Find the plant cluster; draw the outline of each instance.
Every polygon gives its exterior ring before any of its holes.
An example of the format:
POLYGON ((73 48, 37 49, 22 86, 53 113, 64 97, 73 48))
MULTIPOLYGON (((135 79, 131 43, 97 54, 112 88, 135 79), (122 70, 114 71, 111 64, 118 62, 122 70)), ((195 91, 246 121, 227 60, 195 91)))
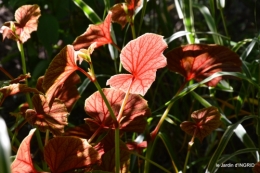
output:
MULTIPOLYGON (((197 42, 190 12, 191 2, 183 2, 182 7, 184 14, 184 21, 185 31, 180 31, 165 39, 163 35, 147 32, 137 37, 135 18, 140 10, 144 16, 148 1, 134 0, 127 0, 122 3, 118 3, 109 8, 104 20, 98 23, 89 25, 86 31, 75 39, 72 44, 65 45, 49 64, 45 74, 38 78, 35 88, 29 85, 30 74, 26 68, 26 61, 23 44, 31 37, 32 32, 36 31, 41 13, 40 7, 36 5, 23 5, 15 11, 15 21, 7 21, 1 28, 2 38, 15 40, 21 55, 23 74, 14 78, 1 66, 0 70, 11 79, 4 81, 0 89, 0 106, 7 97, 21 93, 26 94, 26 102, 19 107, 19 111, 10 113, 16 118, 13 132, 9 129, 12 151, 17 153, 9 169, 9 151, 3 146, 4 142, 0 142, 0 150, 7 159, 0 162, 1 172, 7 172, 20 173, 24 172, 41 173, 46 172, 61 173, 80 172, 84 173, 91 172, 99 173, 136 171, 137 172, 152 172, 151 166, 155 166, 159 170, 165 172, 185 172, 191 167, 190 158, 196 138, 198 138, 198 145, 202 145, 206 137, 220 140, 213 146, 214 150, 204 166, 205 172, 214 172, 219 169, 218 165, 242 153, 251 153, 256 158, 254 171, 259 172, 260 167, 258 149, 241 124, 245 120, 254 118, 259 121, 255 113, 249 113, 234 124, 227 118, 223 110, 217 103, 223 101, 214 99, 218 89, 225 92, 235 92, 231 85, 243 81, 250 85, 251 89, 259 92, 260 88, 256 78, 249 78, 250 72, 246 67, 245 60, 235 52, 245 44, 238 43, 231 49, 223 43, 222 36, 213 33, 213 39, 217 44, 203 44, 197 42), (145 97, 148 91, 156 80, 160 81, 165 73, 179 76, 183 79, 178 88, 173 82, 168 85, 175 85, 172 98, 155 110, 150 107, 150 102, 145 97), (106 87, 101 87, 94 69, 96 60, 92 56, 100 47, 109 45, 110 54, 120 57, 120 71, 106 80, 106 87), (186 156, 183 162, 178 161, 177 154, 169 137, 170 133, 166 133, 161 129, 167 121, 174 129, 181 129, 191 138, 188 144, 186 156), (76 116, 72 111, 90 81, 98 90, 84 100, 84 111, 88 117, 84 119, 85 124, 70 125, 69 116, 76 116), (173 106, 179 102, 182 108, 181 101, 186 95, 191 95, 196 102, 201 104, 202 108, 194 110, 192 104, 188 108, 184 105, 183 109, 191 109, 191 116, 183 122, 169 113, 173 106), (221 157, 222 153, 234 132, 247 147, 231 155, 221 157), (113 23, 119 23, 122 29, 130 27, 132 39, 124 45, 117 44, 116 35, 113 31, 113 23), (163 142, 163 146, 167 151, 171 161, 170 165, 163 166, 152 159, 156 152, 156 147, 159 139, 163 142), (21 143, 17 150, 14 144, 19 130, 26 122, 34 127, 21 143), (177 38, 182 36, 187 36, 188 44, 168 50, 170 43, 177 38), (210 93, 209 99, 203 97, 194 90, 208 88, 210 93), (157 79, 158 71, 163 69, 167 70, 162 74, 157 79), (219 138, 216 129, 225 131, 219 138), (34 135, 37 139, 37 143, 32 143, 34 135), (173 126, 178 122, 181 127, 173 126), (122 67, 126 72, 122 74, 122 67), (159 118, 155 119, 160 111, 159 118)), ((80 0, 74 0, 75 4, 91 10, 89 6, 80 0)), ((88 15, 89 19, 100 20, 96 13, 92 11, 88 15)), ((222 104, 234 110, 237 109, 226 101, 222 104)), ((237 113, 244 113, 241 106, 237 113)), ((0 140, 7 140, 3 136, 0 140)), ((231 42, 227 39, 226 44, 231 42)))

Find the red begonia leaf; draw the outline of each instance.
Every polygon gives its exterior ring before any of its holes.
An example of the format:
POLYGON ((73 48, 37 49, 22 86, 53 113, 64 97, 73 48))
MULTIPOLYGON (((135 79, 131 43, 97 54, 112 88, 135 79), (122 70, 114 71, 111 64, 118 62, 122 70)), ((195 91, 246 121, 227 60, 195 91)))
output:
POLYGON ((25 137, 20 145, 20 146, 17 153, 15 160, 13 161, 11 165, 11 169, 12 173, 37 173, 36 169, 34 168, 31 156, 30 147, 30 142, 33 135, 36 129, 32 129, 27 137, 25 137))
POLYGON ((67 128, 64 134, 66 136, 75 136, 80 138, 89 139, 93 134, 93 133, 90 129, 90 128, 87 124, 83 124, 75 127, 72 127, 68 129, 67 128))
POLYGON ((35 108, 35 110, 31 109, 27 109, 25 119, 30 123, 38 127, 38 129, 42 131, 46 131, 48 129, 55 135, 60 135, 64 132, 64 128, 67 124, 67 119, 68 113, 65 104, 58 99, 57 98, 55 99, 51 108, 49 107, 45 97, 42 95, 37 94, 32 97, 32 101, 35 108))
POLYGON ((98 47, 106 44, 113 43, 113 42, 110 35, 111 19, 112 14, 109 12, 103 23, 97 24, 95 25, 91 24, 83 34, 76 38, 76 39, 73 43, 74 48, 75 50, 79 50, 83 48, 87 49, 92 43, 96 43, 96 47, 98 47))
MULTIPOLYGON (((71 110, 74 104, 80 97, 76 84, 80 83, 80 78, 76 73, 72 73, 67 79, 59 90, 58 89, 52 97, 55 98, 57 98, 63 102, 66 106, 68 112, 71 112, 71 110)), ((37 80, 37 84, 36 88, 40 91, 44 92, 44 91, 42 87, 44 76, 42 76, 37 80)))
POLYGON ((207 136, 221 124, 220 118, 221 116, 217 108, 215 107, 210 107, 202 109, 193 112, 191 116, 194 122, 186 121, 182 122, 180 126, 183 131, 184 131, 188 134, 193 136, 194 135, 201 141, 207 136))
POLYGON ((141 0, 126 0, 126 3, 119 3, 114 5, 110 10, 112 13, 112 21, 118 23, 122 26, 122 29, 126 24, 127 22, 131 22, 132 18, 132 17, 134 14, 135 9, 141 5, 141 0))
POLYGON ((56 137, 50 140, 47 144, 44 149, 44 157, 52 172, 58 173, 62 173, 68 171, 79 168, 83 168, 90 167, 94 165, 99 163, 101 158, 100 157, 99 153, 88 143, 86 139, 81 139, 81 138, 65 136, 63 137, 59 136, 61 137, 56 137))
POLYGON ((20 75, 16 78, 11 80, 10 83, 11 84, 23 82, 25 82, 26 79, 31 77, 29 73, 28 74, 24 74, 20 75))
MULTIPOLYGON (((76 63, 76 57, 73 47, 70 45, 68 45, 60 51, 60 53, 55 56, 48 68, 44 76, 44 78, 42 86, 45 92, 46 99, 49 104, 50 107, 52 104, 53 99, 57 96, 58 92, 62 89, 65 82, 69 77, 73 73, 78 69, 78 67, 76 63)), ((74 81, 76 83, 70 83, 70 85, 74 85, 78 82, 74 81)))
POLYGON ((141 36, 136 39, 129 42, 122 50, 120 55, 120 59, 123 66, 127 71, 132 74, 121 74, 112 76, 107 82, 107 85, 109 85, 113 88, 122 90, 126 93, 131 83, 131 88, 130 93, 137 94, 145 95, 145 94, 155 80, 156 74, 157 69, 162 68, 166 66, 166 59, 163 54, 163 51, 168 47, 162 36, 156 34, 148 33, 141 36))
MULTIPOLYGON (((216 45, 194 44, 192 45, 188 45, 174 49, 166 54, 168 67, 170 70, 178 73, 185 77, 185 80, 188 81, 194 78, 196 81, 200 81, 208 77, 217 72, 223 71, 230 72, 237 72, 241 71, 241 67, 242 63, 238 55, 226 47, 224 46, 216 45)), ((218 77, 213 79, 206 84, 209 86, 216 86, 217 84, 223 77, 218 77)))
POLYGON ((35 4, 36 5, 24 5, 17 9, 15 13, 15 18, 16 22, 13 22, 15 27, 15 34, 11 28, 11 22, 6 22, 3 27, 2 25, 1 31, 3 32, 3 39, 5 39, 5 37, 17 40, 16 36, 17 38, 18 36, 18 40, 23 43, 27 41, 30 37, 30 35, 32 32, 37 30, 38 24, 38 19, 40 16, 41 15, 39 6, 35 4))
MULTIPOLYGON (((150 109, 148 108, 147 101, 140 96, 134 94, 130 94, 126 103, 123 113, 123 115, 119 121, 120 130, 124 131, 141 132, 145 129, 146 123, 145 117, 150 115, 150 109)), ((101 96, 99 92, 95 92, 95 93, 85 100, 85 112, 92 118, 86 118, 86 122, 90 125, 91 130, 95 130, 101 127, 102 128, 107 129, 114 128, 113 126, 114 124, 111 117, 106 105, 101 96)), ((116 117, 117 117, 122 103, 125 95, 125 93, 119 90, 109 89, 111 88, 104 88, 103 91, 109 102, 113 110, 116 117)))
POLYGON ((0 88, 0 105, 1 105, 7 96, 14 95, 20 93, 25 93, 29 92, 36 93, 40 93, 37 89, 26 86, 28 85, 23 84, 15 83, 17 84, 13 84, 0 88))
MULTIPOLYGON (((94 148, 97 150, 102 157, 102 161, 100 167, 100 169, 104 171, 108 171, 115 172, 115 141, 114 134, 111 130, 94 148)), ((120 150, 120 167, 121 172, 126 173, 128 173, 129 166, 130 160, 129 162, 130 155, 127 147, 126 146, 124 142, 120 141, 120 146, 119 144, 120 150)))

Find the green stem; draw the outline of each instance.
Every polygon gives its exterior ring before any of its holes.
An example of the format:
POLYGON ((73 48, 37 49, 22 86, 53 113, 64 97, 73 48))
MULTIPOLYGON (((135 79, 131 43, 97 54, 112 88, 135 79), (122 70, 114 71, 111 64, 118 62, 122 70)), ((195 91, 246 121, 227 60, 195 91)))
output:
POLYGON ((119 149, 120 144, 119 127, 118 122, 114 113, 109 102, 108 101, 102 90, 102 89, 99 84, 97 80, 95 80, 94 83, 96 87, 101 95, 110 113, 111 117, 113 120, 115 128, 115 159, 116 169, 116 173, 119 173, 120 171, 120 147, 119 149))
POLYGON ((193 136, 191 140, 188 144, 188 149, 186 157, 185 162, 183 169, 183 173, 186 173, 186 170, 189 158, 191 149, 194 143, 195 136, 197 132, 197 129, 196 129, 193 136))
POLYGON ((160 128, 168 114, 170 110, 174 103, 175 102, 171 102, 167 107, 165 111, 159 121, 155 129, 152 131, 150 137, 151 135, 152 140, 155 138, 160 128))
MULTIPOLYGON (((24 75, 27 74, 26 64, 24 51, 23 44, 18 41, 17 40, 17 45, 21 55, 22 69, 24 75)), ((29 93, 26 93, 26 99, 28 103, 30 108, 34 107, 33 106, 29 93)), ((26 78, 25 81, 25 82, 28 87, 28 82, 26 78)))
POLYGON ((192 1, 193 0, 182 0, 182 6, 183 16, 184 14, 183 21, 186 32, 187 31, 191 33, 187 35, 187 39, 189 44, 194 44, 195 42, 195 37, 194 35, 195 31, 193 18, 192 1))
POLYGON ((130 22, 132 34, 134 40, 136 37, 135 29, 134 22, 134 15, 132 18, 131 24, 130 22))
POLYGON ((167 173, 172 173, 160 165, 153 161, 143 156, 136 153, 137 152, 128 151, 128 152, 141 158, 147 161, 148 162, 149 162, 162 170, 167 173))

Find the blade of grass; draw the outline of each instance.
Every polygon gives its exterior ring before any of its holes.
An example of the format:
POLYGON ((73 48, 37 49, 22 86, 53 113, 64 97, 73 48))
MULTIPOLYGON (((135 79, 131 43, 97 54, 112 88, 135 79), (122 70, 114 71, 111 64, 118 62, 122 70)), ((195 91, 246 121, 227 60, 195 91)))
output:
POLYGON ((160 137, 162 141, 163 141, 164 145, 166 148, 169 155, 170 156, 173 168, 173 171, 174 169, 176 173, 178 173, 179 172, 177 166, 175 164, 174 160, 178 159, 177 158, 177 157, 174 151, 173 150, 172 145, 169 139, 169 135, 168 137, 167 133, 161 133, 161 131, 158 135, 159 139, 160 137))
MULTIPOLYGON (((216 25, 214 20, 210 12, 206 6, 199 4, 195 4, 194 2, 193 7, 198 8, 201 13, 204 17, 207 24, 211 32, 216 33, 218 33, 216 25)), ((215 35, 213 35, 214 42, 217 44, 222 45, 223 45, 223 41, 222 41, 221 37, 219 37, 215 35)))
POLYGON ((84 1, 80 0, 73 0, 74 3, 81 9, 82 9, 82 10, 86 16, 92 23, 96 24, 102 22, 102 21, 92 8, 85 3, 84 1))
POLYGON ((206 170, 207 173, 212 173, 214 172, 216 168, 216 164, 218 160, 226 146, 229 140, 235 131, 241 131, 239 130, 244 129, 242 125, 240 124, 244 121, 250 119, 255 118, 255 116, 246 116, 236 123, 229 126, 223 135, 220 141, 218 146, 210 160, 208 166, 206 170))
POLYGON ((186 31, 190 32, 190 34, 187 34, 187 39, 189 44, 194 44, 195 42, 195 34, 194 36, 195 32, 194 24, 193 13, 192 4, 192 0, 182 0, 182 4, 183 20, 184 26, 186 31))
MULTIPOLYGON (((222 158, 218 160, 217 165, 222 165, 220 164, 224 163, 233 157, 237 156, 238 155, 246 153, 255 152, 259 149, 257 148, 248 148, 244 149, 238 150, 237 151, 233 153, 223 157, 222 158)), ((215 171, 217 171, 219 167, 216 167, 215 171)))
POLYGON ((174 40, 178 38, 186 35, 190 33, 191 32, 183 31, 179 31, 173 34, 169 37, 164 39, 166 42, 168 44, 174 40))

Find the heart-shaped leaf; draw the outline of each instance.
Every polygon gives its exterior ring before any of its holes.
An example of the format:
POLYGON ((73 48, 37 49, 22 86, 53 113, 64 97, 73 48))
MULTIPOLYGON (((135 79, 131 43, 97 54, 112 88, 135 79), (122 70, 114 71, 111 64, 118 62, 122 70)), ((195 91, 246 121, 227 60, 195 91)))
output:
POLYGON ((110 10, 112 13, 112 21, 118 23, 122 26, 122 29, 126 24, 127 22, 131 22, 132 18, 132 17, 134 14, 135 9, 141 5, 141 0, 126 0, 126 3, 119 3, 114 5, 110 10))
POLYGON ((88 143, 86 139, 83 139, 75 137, 63 136, 65 137, 56 137, 50 140, 47 144, 44 149, 44 157, 52 172, 59 173, 60 173, 73 170, 73 169, 90 167, 94 165, 99 163, 101 158, 100 157, 99 153, 89 144, 88 143))
MULTIPOLYGON (((215 45, 196 44, 192 44, 177 48, 172 50, 166 54, 168 67, 170 70, 178 73, 185 77, 186 82, 194 78, 196 81, 200 81, 208 77, 217 72, 223 71, 228 72, 237 72, 241 71, 241 67, 242 63, 238 55, 226 47, 225 46, 215 45)), ((218 76, 206 84, 209 86, 216 86, 218 82, 223 78, 218 76)))
MULTIPOLYGON (((124 109, 122 118, 119 121, 120 126, 120 130, 124 131, 141 132, 145 129, 146 123, 145 117, 150 115, 150 109, 148 108, 147 101, 140 96, 134 94, 130 94, 127 101, 124 109)), ((101 96, 99 92, 95 92, 95 93, 85 100, 85 112, 92 118, 86 118, 86 122, 90 125, 91 130, 96 130, 101 127, 101 128, 106 129, 114 128, 113 126, 114 124, 104 101, 101 96)), ((122 103, 125 96, 125 93, 119 90, 109 89, 111 88, 104 88, 103 91, 109 102, 113 110, 116 117, 117 117, 122 103)))
POLYGON ((110 35, 111 19, 112 14, 109 12, 103 23, 98 24, 94 25, 90 25, 84 33, 78 37, 76 39, 73 43, 74 48, 75 50, 79 50, 83 48, 87 49, 92 43, 96 43, 96 47, 98 47, 106 44, 113 43, 113 42, 110 35))
MULTIPOLYGON (((58 92, 62 89, 64 84, 69 77, 74 72, 78 69, 78 67, 76 63, 76 58, 74 52, 75 54, 73 47, 70 45, 68 45, 60 51, 60 53, 55 56, 48 68, 44 76, 45 76, 43 82, 42 86, 45 92, 46 99, 49 104, 50 107, 52 104, 53 99, 57 96, 58 92)), ((70 83, 70 85, 74 85, 77 84, 77 81, 73 81, 76 83, 70 83)))
POLYGON ((11 165, 11 167, 12 173, 38 173, 34 167, 33 164, 31 156, 30 147, 30 142, 33 135, 36 129, 32 129, 27 137, 24 138, 19 148, 15 159, 11 165))
MULTIPOLYGON (((79 92, 78 92, 76 84, 80 83, 81 82, 80 78, 76 73, 72 73, 67 79, 59 90, 58 89, 52 97, 55 98, 57 98, 63 102, 66 106, 68 112, 71 112, 71 110, 76 101, 80 98, 79 92)), ((44 80, 44 76, 43 76, 39 78, 38 79, 36 88, 44 93, 42 86, 44 80)))
POLYGON ((194 135, 201 141, 207 136, 221 124, 220 117, 221 116, 217 108, 215 107, 210 107, 202 109, 193 112, 191 116, 194 122, 186 121, 182 122, 180 126, 183 131, 184 131, 188 134, 193 136, 194 135))
POLYGON ((27 41, 30 37, 30 35, 32 32, 37 30, 38 22, 38 20, 40 16, 41 15, 39 6, 35 4, 36 5, 24 5, 17 9, 15 13, 15 18, 16 22, 13 22, 15 28, 15 33, 14 30, 12 28, 11 24, 12 22, 6 22, 2 28, 1 27, 1 31, 3 32, 3 40, 6 37, 10 39, 18 40, 23 43, 27 41))
POLYGON ((107 85, 109 85, 113 88, 122 90, 126 93, 131 84, 130 93, 137 94, 145 95, 145 94, 155 80, 156 74, 157 69, 162 68, 166 66, 166 59, 163 54, 163 51, 168 47, 162 36, 156 34, 148 33, 141 36, 136 39, 129 42, 122 50, 120 57, 121 62, 123 66, 127 71, 132 74, 121 74, 112 76, 107 82, 107 85))
POLYGON ((25 117, 28 122, 38 127, 38 129, 42 131, 46 131, 48 129, 55 135, 60 135, 64 132, 64 128, 67 124, 67 119, 68 113, 65 104, 60 101, 61 100, 55 99, 51 108, 49 107, 45 97, 42 95, 37 94, 32 97, 32 101, 35 108, 35 110, 31 109, 27 109, 25 113, 26 115, 25 117))

